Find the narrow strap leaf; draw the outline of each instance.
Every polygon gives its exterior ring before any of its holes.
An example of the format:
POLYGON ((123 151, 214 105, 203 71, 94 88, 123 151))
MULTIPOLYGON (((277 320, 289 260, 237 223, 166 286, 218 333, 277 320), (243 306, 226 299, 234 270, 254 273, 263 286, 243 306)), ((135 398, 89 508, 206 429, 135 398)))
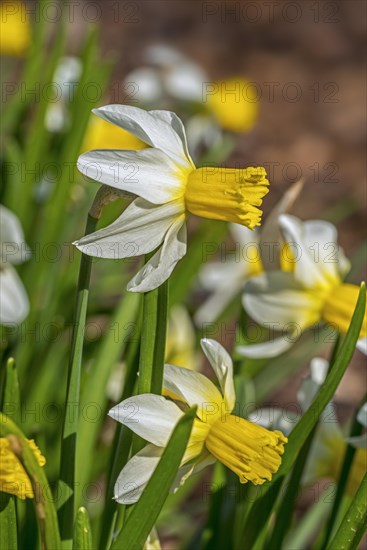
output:
POLYGON ((85 507, 80 507, 77 512, 76 517, 74 528, 73 550, 88 550, 92 549, 92 540, 90 523, 89 516, 87 511, 85 507))
POLYGON ((367 473, 366 473, 353 500, 352 501, 333 539, 330 543, 328 547, 329 550, 337 549, 340 550, 357 550, 360 542, 367 529, 367 473))

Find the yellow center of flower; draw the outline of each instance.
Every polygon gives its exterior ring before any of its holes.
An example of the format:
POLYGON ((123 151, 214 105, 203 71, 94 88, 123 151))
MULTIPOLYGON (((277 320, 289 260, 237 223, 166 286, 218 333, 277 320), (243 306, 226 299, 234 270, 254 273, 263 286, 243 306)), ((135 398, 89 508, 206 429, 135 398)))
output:
POLYGON ((260 224, 262 212, 259 208, 262 203, 262 199, 268 192, 269 183, 266 177, 266 171, 263 167, 240 169, 236 169, 212 167, 203 167, 192 171, 188 176, 185 194, 185 199, 187 210, 194 214, 206 218, 233 222, 247 226, 251 229, 260 224))
MULTIPOLYGON (((342 333, 346 333, 350 325, 351 320, 357 301, 359 292, 359 288, 357 285, 349 284, 339 284, 327 295, 322 313, 322 318, 328 323, 333 326, 342 333)), ((360 334, 360 338, 367 336, 367 314, 365 310, 364 318, 360 334)))
POLYGON ((226 415, 212 425, 206 439, 206 447, 212 455, 238 475, 241 483, 251 482, 256 485, 262 484, 266 481, 271 479, 273 474, 279 469, 281 462, 281 456, 284 452, 284 445, 288 440, 279 430, 271 431, 266 429, 242 418, 232 415, 226 415))
MULTIPOLYGON (((6 492, 14 495, 22 499, 35 497, 34 495, 31 482, 23 466, 16 455, 13 451, 10 442, 8 438, 4 437, 0 439, 0 491, 6 492)), ((31 448, 40 466, 44 466, 46 461, 39 449, 33 440, 28 440, 29 447, 31 448)))

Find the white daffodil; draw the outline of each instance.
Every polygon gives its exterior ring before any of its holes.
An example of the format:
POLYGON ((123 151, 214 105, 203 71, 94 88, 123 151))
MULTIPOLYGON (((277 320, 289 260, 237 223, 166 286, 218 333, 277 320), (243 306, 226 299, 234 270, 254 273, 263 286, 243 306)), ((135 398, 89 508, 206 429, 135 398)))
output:
POLYGON ((238 475, 241 483, 251 482, 255 484, 261 484, 270 479, 279 468, 285 444, 287 440, 280 431, 271 431, 232 414, 235 404, 235 397, 232 360, 224 348, 214 340, 205 339, 201 341, 202 348, 212 367, 219 382, 220 390, 205 376, 192 370, 171 365, 165 365, 163 387, 163 396, 144 394, 128 398, 108 412, 111 417, 125 425, 150 443, 130 459, 118 477, 115 487, 115 498, 119 503, 129 504, 137 501, 154 471, 176 424, 188 407, 197 405, 197 414, 186 450, 177 474, 175 486, 181 485, 189 475, 218 460, 238 475))
MULTIPOLYGON (((243 305, 248 314, 258 323, 271 329, 281 331, 283 335, 268 342, 247 346, 239 346, 238 351, 243 355, 249 357, 272 357, 284 352, 290 347, 302 331, 320 322, 325 322, 341 332, 346 334, 358 298, 359 286, 342 282, 349 269, 350 265, 337 243, 337 229, 329 222, 318 220, 303 222, 292 215, 280 215, 279 222, 288 246, 284 253, 291 253, 289 260, 294 262, 293 272, 269 271, 249 280, 244 287, 243 305)), ((362 352, 366 346, 367 320, 365 315, 358 345, 362 352)))
POLYGON ((286 257, 284 246, 284 240, 279 230, 279 216, 291 208, 303 188, 303 181, 301 180, 291 186, 272 210, 259 232, 255 232, 237 224, 230 224, 230 230, 236 249, 228 254, 225 248, 221 250, 221 261, 210 262, 203 266, 199 273, 199 282, 202 288, 211 293, 210 297, 197 310, 194 318, 197 325, 214 322, 236 296, 240 294, 244 287, 246 281, 250 278, 263 272, 264 268, 279 269, 287 271, 293 266, 286 257))
POLYGON ((5 325, 9 325, 21 323, 27 315, 29 310, 29 303, 27 295, 22 282, 13 266, 21 263, 29 258, 30 250, 25 242, 23 230, 17 217, 8 209, 0 204, 0 244, 1 248, 0 253, 0 324, 5 325))
POLYGON ((208 218, 239 223, 252 229, 260 223, 262 199, 269 189, 264 167, 239 169, 206 167, 196 168, 189 154, 183 124, 176 114, 168 111, 145 111, 135 107, 120 105, 110 105, 94 111, 97 115, 129 132, 150 146, 140 151, 122 150, 98 150, 80 155, 77 166, 83 174, 109 186, 138 196, 115 222, 105 228, 85 237, 74 243, 84 253, 93 256, 116 259, 142 255, 159 248, 128 284, 128 291, 146 292, 159 286, 169 277, 177 263, 186 253, 186 218, 189 213, 208 218))
MULTIPOLYGON (((334 403, 330 402, 320 416, 319 422, 308 458, 302 480, 302 485, 308 485, 322 478, 326 478, 338 481, 344 458, 347 442, 355 447, 356 451, 348 479, 346 491, 350 496, 354 495, 363 477, 367 467, 367 433, 357 437, 345 437, 343 428, 338 421, 334 403)), ((311 375, 303 381, 297 395, 300 411, 304 414, 309 408, 325 379, 329 366, 328 360, 317 357, 312 360, 310 365, 311 375)), ((252 412, 249 417, 251 421, 255 422, 268 429, 277 429, 289 435, 296 424, 297 418, 291 418, 286 411, 278 408, 265 408, 252 412)), ((359 411, 357 417, 362 426, 367 427, 367 403, 359 411)))

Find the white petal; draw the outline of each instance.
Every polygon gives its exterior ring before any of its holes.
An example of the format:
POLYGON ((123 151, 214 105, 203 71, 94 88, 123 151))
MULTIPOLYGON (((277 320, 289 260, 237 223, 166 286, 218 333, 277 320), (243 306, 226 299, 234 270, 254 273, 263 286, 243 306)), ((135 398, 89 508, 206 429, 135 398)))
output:
POLYGON ((273 271, 249 279, 245 285, 243 299, 243 305, 248 314, 261 325, 268 326, 272 330, 277 330, 289 332, 297 332, 318 322, 321 317, 321 309, 323 305, 317 294, 303 289, 295 280, 292 273, 273 271))
POLYGON ((233 377, 233 363, 230 356, 223 346, 222 346, 216 341, 212 339, 201 339, 201 346, 215 373, 219 382, 223 394, 226 407, 226 412, 232 412, 236 400, 233 377))
POLYGON ((156 104, 162 97, 163 91, 162 80, 157 69, 147 67, 143 67, 132 71, 127 75, 124 81, 124 84, 127 89, 133 93, 135 99, 146 104, 156 104))
POLYGON ((2 205, 0 205, 0 244, 1 248, 0 253, 0 263, 20 264, 30 258, 30 249, 25 241, 23 229, 16 215, 2 205))
POLYGON ((165 110, 151 110, 150 114, 157 117, 165 123, 167 123, 168 127, 173 128, 173 129, 179 137, 182 143, 183 148, 185 155, 185 162, 183 166, 191 170, 196 168, 193 162, 189 153, 187 142, 186 134, 184 126, 181 120, 174 112, 165 110))
POLYGON ((367 355, 367 337, 364 337, 358 340, 356 345, 357 349, 363 353, 365 355, 367 355))
POLYGON ((166 445, 173 430, 176 424, 183 414, 181 410, 172 402, 161 396, 153 394, 143 394, 131 397, 123 401, 111 409, 108 414, 117 421, 123 424, 147 441, 157 446, 161 447, 166 445))
POLYGON ((147 48, 144 57, 145 61, 151 64, 157 65, 162 67, 174 65, 185 62, 189 59, 176 49, 171 47, 164 44, 153 44, 147 48))
POLYGON ((227 289, 234 283, 238 285, 238 281, 244 281, 246 273, 246 262, 237 262, 232 259, 225 262, 211 262, 205 265, 200 269, 199 276, 199 280, 202 287, 207 290, 214 290, 223 287, 227 289))
POLYGON ((188 62, 183 62, 171 68, 166 72, 164 80, 165 85, 168 92, 172 97, 184 100, 185 101, 192 101, 201 102, 203 95, 203 83, 207 81, 207 78, 204 72, 196 64, 188 62))
POLYGON ((195 465, 191 463, 189 464, 185 464, 178 469, 177 473, 170 489, 171 492, 174 493, 182 486, 191 475, 193 472, 194 466, 195 465))
POLYGON ((146 111, 135 107, 124 105, 109 105, 93 110, 96 115, 111 123, 115 124, 128 131, 152 147, 160 149, 172 158, 176 164, 189 168, 194 168, 191 161, 187 156, 187 146, 182 121, 178 118, 176 114, 166 111, 146 111))
POLYGON ((196 326, 201 327, 203 330, 215 322, 221 314, 235 297, 235 296, 241 292, 244 283, 241 281, 239 284, 237 280, 237 284, 232 284, 227 288, 221 288, 214 292, 199 308, 194 315, 194 319, 196 326))
POLYGON ((282 248, 283 240, 279 226, 279 216, 290 209, 300 193, 303 187, 303 181, 301 180, 291 186, 282 197, 280 201, 276 204, 267 217, 261 229, 259 246, 261 250, 261 256, 263 265, 265 271, 280 269, 280 253, 282 248))
POLYGON ((14 323, 18 324, 22 322, 28 314, 29 310, 29 303, 27 295, 22 282, 15 270, 10 264, 5 267, 3 266, 0 270, 0 324, 5 325, 11 325, 14 323))
POLYGON ((306 288, 322 287, 326 287, 332 284, 338 284, 340 280, 338 264, 339 260, 339 251, 337 243, 337 232, 335 227, 331 223, 320 220, 316 220, 304 222, 293 216, 287 215, 282 215, 279 219, 280 225, 288 243, 292 245, 291 248, 296 258, 295 265, 295 276, 306 288))
POLYGON ((328 372, 329 366, 329 362, 325 359, 320 357, 316 357, 311 360, 310 364, 311 376, 313 381, 320 386, 322 385, 326 378, 328 372))
POLYGON ((127 286, 127 290, 134 292, 147 292, 159 286, 168 279, 177 263, 186 253, 187 245, 186 246, 187 236, 185 220, 185 214, 176 219, 167 232, 162 246, 131 280, 127 286))
POLYGON ((119 475, 115 484, 114 491, 114 499, 121 504, 132 504, 138 501, 141 495, 152 475, 159 461, 164 450, 164 447, 157 447, 153 445, 147 445, 140 451, 130 459, 119 475))
POLYGON ((204 422, 208 422, 217 417, 221 414, 223 400, 219 391, 213 383, 205 376, 197 372, 192 371, 188 369, 166 364, 164 370, 163 388, 177 396, 190 406, 198 405, 197 415, 204 422))
POLYGON ((175 222, 178 216, 182 215, 182 201, 174 201, 158 206, 152 204, 138 197, 126 209, 117 220, 105 228, 84 237, 74 243, 83 253, 91 256, 115 259, 142 255, 155 249, 161 244, 168 230, 175 222))
POLYGON ((357 417, 358 422, 366 428, 367 428, 367 403, 364 403, 358 412, 357 417))
POLYGON ((346 441, 351 445, 356 448, 362 448, 366 449, 367 447, 367 433, 365 433, 359 436, 350 437, 346 438, 346 441))
POLYGON ((208 452, 209 453, 203 453, 202 457, 200 457, 198 461, 196 461, 194 465, 193 474, 199 473, 201 471, 205 468, 215 463, 217 460, 215 457, 208 452))
POLYGON ((183 195, 185 187, 185 176, 169 157, 161 150, 153 148, 140 150, 95 150, 81 155, 78 159, 77 165, 79 170, 86 176, 106 185, 135 194, 154 204, 161 204, 175 199, 183 195))
POLYGON ((269 341, 256 344, 252 344, 244 346, 240 346, 236 347, 236 351, 242 356, 255 359, 276 357, 290 349, 294 343, 290 336, 284 336, 269 341))
POLYGON ((174 482, 172 486, 171 491, 176 492, 186 481, 191 475, 198 473, 208 466, 214 464, 218 460, 205 449, 200 456, 196 458, 194 462, 191 462, 180 467, 174 482))
POLYGON ((245 226, 239 224, 231 223, 229 227, 231 234, 233 238, 234 242, 243 247, 246 247, 251 245, 258 246, 259 242, 259 232, 251 230, 245 226))

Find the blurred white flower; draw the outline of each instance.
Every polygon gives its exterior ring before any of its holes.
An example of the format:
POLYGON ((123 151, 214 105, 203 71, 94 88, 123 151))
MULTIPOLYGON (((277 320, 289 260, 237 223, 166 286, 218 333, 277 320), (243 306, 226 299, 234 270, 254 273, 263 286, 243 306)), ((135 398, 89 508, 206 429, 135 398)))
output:
POLYGON ((72 56, 65 56, 60 59, 52 80, 55 96, 49 104, 46 111, 45 120, 45 125, 48 130, 56 133, 65 129, 70 122, 68 107, 75 93, 76 86, 79 82, 82 71, 82 63, 79 58, 72 56))
POLYGON ((9 325, 21 323, 27 315, 29 310, 29 303, 27 295, 22 282, 13 266, 21 263, 27 260, 30 256, 30 250, 24 239, 24 234, 20 223, 17 217, 9 210, 0 204, 0 244, 1 248, 0 255, 0 324, 5 325, 9 325))
MULTIPOLYGON (((289 261, 294 263, 293 272, 269 271, 248 280, 244 288, 243 305, 247 313, 259 324, 283 332, 283 336, 264 343, 239 347, 238 352, 247 357, 272 357, 284 352, 290 348, 304 330, 322 321, 327 323, 342 333, 347 333, 358 297, 359 286, 342 282, 351 265, 337 243, 337 230, 331 223, 319 220, 303 222, 294 216, 283 214, 278 220, 288 246, 282 253, 291 254, 289 261)), ((365 313, 358 346, 362 351, 365 344, 367 334, 367 317, 365 313)))

